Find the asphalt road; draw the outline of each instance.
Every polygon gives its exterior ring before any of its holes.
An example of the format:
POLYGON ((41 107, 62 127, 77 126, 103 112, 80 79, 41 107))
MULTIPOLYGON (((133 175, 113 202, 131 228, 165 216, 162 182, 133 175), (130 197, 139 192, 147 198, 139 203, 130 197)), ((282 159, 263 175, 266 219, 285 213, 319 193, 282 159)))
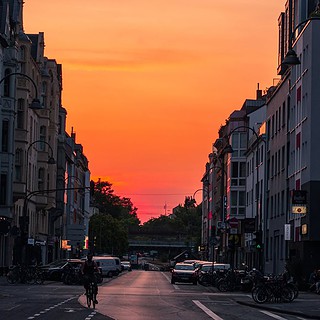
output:
POLYGON ((67 286, 58 282, 47 283, 43 285, 9 285, 0 279, 0 319, 12 320, 37 319, 56 320, 60 319, 77 320, 100 320, 105 319, 128 320, 195 320, 206 320, 210 319, 219 320, 232 320, 241 319, 252 320, 260 319, 265 320, 276 319, 280 320, 307 319, 320 319, 320 296, 315 294, 301 294, 293 303, 269 305, 258 305, 253 302, 250 294, 238 292, 230 293, 221 293, 212 288, 189 284, 171 284, 169 272, 145 271, 135 270, 109 280, 105 280, 103 285, 99 286, 98 304, 95 310, 86 308, 84 292, 82 286, 67 286))

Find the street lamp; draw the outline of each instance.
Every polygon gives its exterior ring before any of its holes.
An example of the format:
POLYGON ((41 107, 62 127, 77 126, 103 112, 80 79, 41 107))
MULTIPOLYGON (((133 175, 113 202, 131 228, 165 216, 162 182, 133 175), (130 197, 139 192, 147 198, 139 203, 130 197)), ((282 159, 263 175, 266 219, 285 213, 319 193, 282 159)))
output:
MULTIPOLYGON (((49 147, 51 154, 52 155, 48 155, 48 158, 47 163, 51 165, 56 164, 56 162, 53 156, 54 152, 53 153, 53 149, 49 143, 43 140, 37 140, 33 142, 28 146, 26 154, 27 159, 26 160, 26 177, 25 181, 26 187, 26 194, 28 189, 27 183, 28 185, 28 177, 29 171, 28 173, 29 163, 28 164, 29 157, 29 152, 32 146, 37 143, 41 144, 45 144, 49 147)), ((38 148, 37 151, 39 152, 38 148)))
POLYGON ((293 43, 295 39, 296 32, 300 27, 304 27, 307 23, 313 20, 320 20, 320 4, 318 4, 316 9, 311 15, 309 18, 299 23, 294 29, 291 33, 289 39, 289 47, 286 55, 282 62, 283 65, 292 66, 301 64, 301 63, 294 49, 293 48, 293 43))
POLYGON ((32 103, 31 101, 30 107, 31 109, 36 110, 43 109, 43 107, 41 104, 39 99, 38 98, 38 92, 37 87, 33 79, 27 75, 22 73, 17 72, 13 72, 13 73, 8 74, 5 76, 0 80, 0 84, 5 80, 14 75, 16 75, 24 77, 28 79, 33 85, 35 89, 35 94, 36 98, 33 98, 32 103))
MULTIPOLYGON (((202 230, 206 229, 206 234, 202 234, 206 236, 205 242, 206 254, 208 260, 209 258, 209 213, 210 209, 209 196, 209 185, 207 185, 207 186, 204 190, 204 188, 197 189, 193 194, 191 198, 192 199, 193 199, 196 204, 195 196, 199 191, 203 191, 207 196, 207 208, 205 211, 203 207, 202 211, 203 217, 202 223, 203 225, 206 218, 206 227, 202 226, 202 230), (206 213, 206 217, 205 218, 204 213, 206 213)), ((203 204, 203 201, 202 202, 203 204)))

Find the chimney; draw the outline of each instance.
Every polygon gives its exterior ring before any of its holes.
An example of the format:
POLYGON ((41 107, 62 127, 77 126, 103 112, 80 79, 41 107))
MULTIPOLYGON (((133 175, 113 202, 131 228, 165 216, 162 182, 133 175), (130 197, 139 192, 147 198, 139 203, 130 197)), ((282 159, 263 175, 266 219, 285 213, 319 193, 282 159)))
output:
POLYGON ((256 96, 256 100, 262 100, 262 90, 259 89, 259 82, 257 86, 256 96))

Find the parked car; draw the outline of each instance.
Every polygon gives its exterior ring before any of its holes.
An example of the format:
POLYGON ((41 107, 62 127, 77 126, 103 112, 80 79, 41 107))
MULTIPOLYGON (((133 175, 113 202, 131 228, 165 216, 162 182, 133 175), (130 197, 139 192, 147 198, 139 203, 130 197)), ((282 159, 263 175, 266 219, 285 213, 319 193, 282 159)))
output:
POLYGON ((132 269, 130 261, 121 261, 121 266, 122 270, 125 270, 132 271, 132 269))
POLYGON ((51 263, 47 265, 42 266, 41 269, 45 272, 46 278, 47 280, 58 281, 62 281, 63 275, 67 273, 69 269, 80 269, 83 262, 81 259, 61 259, 63 260, 58 260, 51 263))
POLYGON ((171 278, 171 283, 175 285, 175 282, 189 282, 194 284, 195 286, 197 283, 197 273, 198 269, 193 265, 195 264, 187 263, 177 263, 172 271, 171 278))
POLYGON ((118 257, 106 256, 94 256, 93 259, 97 264, 100 269, 101 269, 103 278, 104 277, 108 277, 117 276, 122 271, 120 259, 118 257))

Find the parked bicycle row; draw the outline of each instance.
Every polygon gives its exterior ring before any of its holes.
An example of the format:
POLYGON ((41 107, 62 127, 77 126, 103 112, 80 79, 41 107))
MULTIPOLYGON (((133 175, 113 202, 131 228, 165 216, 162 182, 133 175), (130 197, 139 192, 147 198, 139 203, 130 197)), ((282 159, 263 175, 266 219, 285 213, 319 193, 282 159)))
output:
POLYGON ((215 286, 220 292, 237 291, 251 292, 253 300, 258 303, 273 302, 290 302, 297 298, 299 292, 297 286, 293 283, 292 279, 287 271, 282 274, 277 276, 273 275, 264 275, 259 271, 255 269, 248 271, 246 267, 242 269, 233 269, 227 264, 215 263, 204 261, 192 261, 186 260, 182 263, 177 263, 172 270, 172 274, 171 283, 175 284, 177 282, 191 282, 196 285, 198 283, 204 286, 215 286))
MULTIPOLYGON (((45 281, 59 281, 69 285, 83 284, 83 278, 80 269, 85 260, 81 259, 61 259, 47 265, 27 266, 17 265, 11 266, 6 274, 7 281, 11 284, 18 283, 37 284, 41 284, 45 281)), ((94 258, 99 268, 99 273, 96 273, 97 283, 101 283, 103 281, 103 277, 111 277, 119 275, 123 270, 131 271, 132 269, 129 261, 120 261, 119 258, 107 256, 95 256, 94 258)))

